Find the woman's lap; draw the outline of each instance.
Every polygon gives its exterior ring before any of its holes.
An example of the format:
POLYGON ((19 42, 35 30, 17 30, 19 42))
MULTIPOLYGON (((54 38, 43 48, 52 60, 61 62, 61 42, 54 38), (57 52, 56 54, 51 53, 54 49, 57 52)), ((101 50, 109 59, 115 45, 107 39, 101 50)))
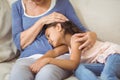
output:
POLYGON ((36 61, 36 59, 30 58, 21 58, 17 60, 12 69, 10 77, 10 80, 34 80, 35 77, 35 80, 40 80, 38 79, 45 80, 61 80, 69 76, 70 74, 71 73, 67 71, 60 68, 55 65, 49 64, 45 66, 35 75, 32 73, 29 67, 30 65, 36 61))

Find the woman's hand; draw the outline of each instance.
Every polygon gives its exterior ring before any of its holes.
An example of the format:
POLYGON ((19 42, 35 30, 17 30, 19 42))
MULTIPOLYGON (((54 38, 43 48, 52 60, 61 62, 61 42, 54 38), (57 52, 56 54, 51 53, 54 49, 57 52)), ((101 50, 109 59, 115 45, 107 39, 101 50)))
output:
POLYGON ((80 37, 76 39, 77 42, 81 42, 84 43, 80 46, 79 47, 80 51, 81 49, 83 54, 86 50, 87 50, 91 48, 95 43, 97 38, 96 33, 92 32, 88 31, 90 32, 82 33, 78 33, 73 36, 75 36, 80 37))
POLYGON ((40 72, 39 71, 40 69, 47 64, 48 64, 51 58, 41 58, 39 59, 34 63, 30 66, 31 71, 34 73, 40 72))
POLYGON ((43 25, 52 23, 53 22, 64 22, 68 20, 64 15, 57 12, 54 12, 40 19, 38 22, 41 21, 39 22, 43 24, 43 25))

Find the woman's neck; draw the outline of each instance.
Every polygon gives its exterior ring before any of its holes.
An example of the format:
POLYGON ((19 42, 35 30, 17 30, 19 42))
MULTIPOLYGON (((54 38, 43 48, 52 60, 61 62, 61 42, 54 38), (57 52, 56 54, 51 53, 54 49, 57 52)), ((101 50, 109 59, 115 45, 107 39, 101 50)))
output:
POLYGON ((47 8, 47 10, 50 6, 51 2, 51 0, 41 0, 38 2, 36 2, 36 6, 37 5, 41 7, 47 8))
POLYGON ((45 12, 50 8, 51 4, 51 1, 53 0, 40 0, 39 2, 35 3, 34 1, 30 0, 23 0, 25 5, 25 9, 26 7, 25 11, 28 15, 33 16, 39 15, 45 12))

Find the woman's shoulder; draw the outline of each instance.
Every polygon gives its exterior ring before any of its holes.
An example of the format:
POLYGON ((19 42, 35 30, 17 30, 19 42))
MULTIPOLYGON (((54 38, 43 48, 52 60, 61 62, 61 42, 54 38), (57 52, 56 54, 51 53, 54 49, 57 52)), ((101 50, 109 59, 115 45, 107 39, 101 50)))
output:
POLYGON ((13 11, 17 10, 21 12, 22 12, 23 8, 22 9, 22 4, 21 0, 16 0, 12 5, 12 10, 15 10, 13 11))
POLYGON ((21 4, 21 0, 17 0, 12 4, 13 8, 15 6, 19 6, 17 7, 21 6, 22 2, 21 4))
POLYGON ((65 4, 70 2, 70 0, 57 0, 57 4, 65 4))
POLYGON ((65 9, 69 7, 67 6, 71 4, 69 0, 56 0, 56 5, 57 9, 58 7, 63 9, 64 8, 65 9))

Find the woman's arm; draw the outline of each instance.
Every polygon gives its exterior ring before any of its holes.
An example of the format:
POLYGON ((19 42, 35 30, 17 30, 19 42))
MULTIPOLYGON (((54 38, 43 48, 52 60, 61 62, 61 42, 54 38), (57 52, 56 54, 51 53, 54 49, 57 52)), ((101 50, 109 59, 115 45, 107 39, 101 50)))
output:
POLYGON ((20 39, 20 35, 23 30, 24 30, 22 26, 23 22, 22 24, 22 15, 20 13, 20 9, 18 7, 18 3, 19 5, 18 1, 12 4, 12 34, 14 42, 18 50, 19 48, 20 52, 22 49, 21 48, 20 39))
POLYGON ((28 29, 26 30, 23 29, 22 16, 21 7, 17 5, 19 5, 19 2, 18 1, 16 2, 12 5, 12 31, 13 39, 18 49, 21 50, 23 49, 31 43, 33 42, 33 41, 36 37, 42 28, 43 24, 39 23, 36 22, 35 24, 28 29))
POLYGON ((32 43, 35 39, 39 33, 42 29, 45 24, 48 24, 52 22, 57 21, 62 22, 67 20, 67 18, 63 15, 59 13, 57 13, 55 12, 47 16, 43 17, 36 22, 36 23, 26 30, 24 30, 22 24, 23 26, 22 19, 22 15, 20 11, 20 8, 18 7, 18 3, 14 3, 12 6, 12 29, 13 39, 18 49, 21 50, 23 49, 32 43))
POLYGON ((54 12, 50 14, 46 16, 45 16, 40 19, 32 26, 28 29, 22 32, 21 35, 20 39, 21 41, 21 46, 23 50, 26 46, 27 46, 33 42, 36 37, 42 29, 45 24, 48 24, 54 22, 63 22, 67 20, 68 20, 65 16, 59 13, 55 12, 54 12))
POLYGON ((24 31, 21 32, 20 37, 20 44, 22 49, 23 49, 33 42, 39 33, 42 29, 44 25, 42 22, 38 22, 38 20, 35 24, 28 29, 24 31))
POLYGON ((76 24, 81 30, 87 32, 85 33, 79 33, 75 36, 79 36, 79 39, 75 40, 78 42, 85 42, 78 48, 81 49, 83 50, 83 52, 89 49, 95 44, 97 37, 96 33, 94 32, 92 32, 88 30, 84 27, 76 14, 74 9, 70 2, 69 1, 71 0, 66 0, 66 8, 65 6, 66 11, 66 15, 65 16, 70 20, 76 24))
POLYGON ((20 12, 20 10, 18 6, 18 3, 14 3, 12 6, 12 29, 13 39, 18 49, 21 50, 23 49, 33 42, 36 37, 41 30, 44 24, 43 23, 39 21, 38 23, 38 21, 32 26, 28 29, 26 30, 23 29, 22 16, 22 12, 20 12))
POLYGON ((64 0, 66 1, 65 12, 66 13, 65 16, 71 21, 75 24, 78 25, 76 26, 80 28, 78 29, 81 29, 83 31, 88 31, 82 24, 75 11, 71 3, 70 4, 70 0, 64 0))

